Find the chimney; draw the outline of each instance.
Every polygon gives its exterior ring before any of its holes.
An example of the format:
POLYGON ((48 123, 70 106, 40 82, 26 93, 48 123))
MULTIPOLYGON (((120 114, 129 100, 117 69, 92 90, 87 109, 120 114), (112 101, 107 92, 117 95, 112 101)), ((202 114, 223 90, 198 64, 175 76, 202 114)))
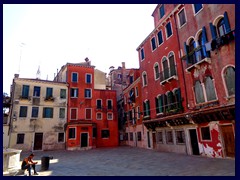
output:
POLYGON ((125 69, 125 62, 122 62, 122 68, 125 69))
POLYGON ((19 74, 14 74, 14 78, 19 78, 19 74))

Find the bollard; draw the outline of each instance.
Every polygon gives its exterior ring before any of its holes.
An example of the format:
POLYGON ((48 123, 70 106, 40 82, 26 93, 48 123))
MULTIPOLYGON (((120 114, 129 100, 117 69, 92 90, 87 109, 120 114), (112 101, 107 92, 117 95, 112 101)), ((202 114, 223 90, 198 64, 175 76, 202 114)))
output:
POLYGON ((53 158, 52 156, 43 156, 41 159, 41 170, 44 171, 49 169, 49 163, 50 159, 54 159, 53 158))

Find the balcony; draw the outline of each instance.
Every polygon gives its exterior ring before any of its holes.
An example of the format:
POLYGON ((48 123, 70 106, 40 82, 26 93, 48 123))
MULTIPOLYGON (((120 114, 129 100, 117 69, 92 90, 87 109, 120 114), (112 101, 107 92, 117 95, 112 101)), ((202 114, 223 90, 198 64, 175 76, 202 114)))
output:
POLYGON ((201 64, 205 62, 209 63, 209 64, 211 63, 211 59, 208 57, 210 57, 209 52, 206 52, 206 49, 204 51, 205 46, 204 44, 204 46, 200 46, 194 49, 194 51, 190 52, 188 55, 188 59, 186 71, 189 72, 193 69, 195 68, 200 69, 200 64, 201 64), (203 52, 205 51, 205 53, 203 52))
POLYGON ((45 97, 44 101, 54 101, 54 97, 50 96, 46 97, 45 97))
POLYGON ((173 79, 177 79, 176 68, 175 66, 171 66, 170 68, 166 68, 162 71, 159 73, 160 80, 160 84, 162 85, 168 82, 169 82, 173 79))

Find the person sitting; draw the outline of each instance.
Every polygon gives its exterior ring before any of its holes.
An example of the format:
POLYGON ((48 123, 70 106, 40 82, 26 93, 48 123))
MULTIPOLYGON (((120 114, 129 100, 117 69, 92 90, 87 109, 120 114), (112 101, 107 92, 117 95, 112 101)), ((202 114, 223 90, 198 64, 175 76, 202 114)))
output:
POLYGON ((31 167, 34 171, 34 175, 38 175, 38 173, 37 173, 35 168, 35 164, 39 163, 37 162, 33 162, 33 160, 32 160, 34 156, 33 152, 32 154, 31 154, 27 157, 23 159, 21 167, 22 170, 26 170, 27 169, 29 173, 29 176, 31 176, 31 167))

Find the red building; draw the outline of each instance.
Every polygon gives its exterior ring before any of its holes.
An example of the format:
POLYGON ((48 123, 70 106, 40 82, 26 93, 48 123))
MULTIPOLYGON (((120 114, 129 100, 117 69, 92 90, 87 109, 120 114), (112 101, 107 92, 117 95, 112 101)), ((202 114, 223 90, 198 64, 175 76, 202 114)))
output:
MULTIPOLYGON (((187 100, 189 116, 197 126, 196 131, 196 138, 198 141, 198 147, 192 147, 194 154, 199 154, 211 157, 235 157, 235 71, 235 4, 187 4, 180 9, 179 18, 179 30, 180 47, 183 53, 181 55, 184 62, 185 77, 187 82, 186 87, 187 100), (182 24, 180 22, 184 18, 181 12, 184 12, 186 22, 182 24)), ((191 141, 193 136, 190 135, 191 141)))
POLYGON ((95 148, 100 147, 109 147, 118 146, 118 126, 116 104, 116 91, 110 90, 106 90, 106 80, 105 73, 95 69, 95 67, 91 65, 91 63, 86 57, 86 62, 80 63, 68 63, 60 69, 55 79, 56 81, 60 81, 67 82, 69 86, 68 105, 68 112, 66 130, 66 148, 69 150, 78 150, 95 148))
POLYGON ((235 18, 235 6, 223 4, 158 4, 153 13, 155 28, 142 43, 138 47, 141 78, 142 82, 143 122, 148 130, 147 134, 148 148, 158 149, 156 150, 215 157, 234 157, 235 137, 234 127, 235 121, 235 42, 234 38, 235 18))
POLYGON ((142 104, 142 95, 141 91, 142 87, 140 77, 140 70, 138 69, 131 69, 129 72, 128 76, 127 81, 128 86, 123 90, 123 107, 124 111, 125 131, 125 140, 127 145, 145 148, 147 147, 146 139, 147 135, 146 131, 147 131, 146 127, 143 125, 142 120, 142 111, 143 113, 142 104))
POLYGON ((138 46, 140 68, 142 87, 143 123, 148 129, 147 136, 148 148, 159 149, 157 150, 185 153, 185 149, 186 149, 182 142, 183 140, 183 135, 186 128, 179 128, 178 125, 190 125, 189 121, 183 116, 183 110, 186 109, 186 103, 183 102, 186 99, 184 91, 184 84, 182 64, 179 54, 180 53, 179 48, 180 44, 178 35, 175 15, 178 11, 179 5, 167 4, 159 4, 156 8, 153 13, 155 28, 143 42, 138 46), (179 135, 182 141, 177 144, 175 140, 179 135))

